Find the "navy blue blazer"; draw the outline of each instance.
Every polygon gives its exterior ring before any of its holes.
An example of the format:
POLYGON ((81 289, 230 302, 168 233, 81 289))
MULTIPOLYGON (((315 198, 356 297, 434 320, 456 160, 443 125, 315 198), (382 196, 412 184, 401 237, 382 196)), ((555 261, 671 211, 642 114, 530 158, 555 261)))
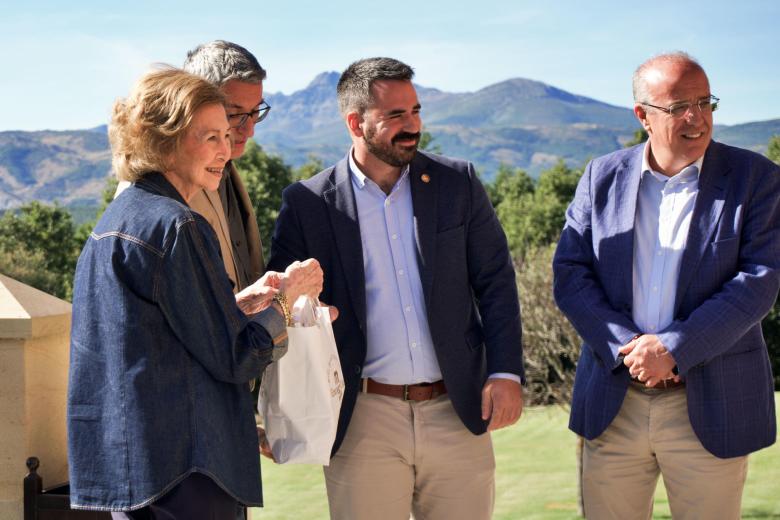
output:
MULTIPOLYGON (((689 416, 694 431, 706 449, 720 458, 741 456, 772 444, 777 436, 772 375, 761 322, 776 301, 780 284, 780 167, 758 154, 712 141, 705 154, 690 229, 681 265, 672 324, 658 334, 677 362, 679 373, 685 377, 689 416)), ((629 372, 616 361, 615 351, 642 331, 632 322, 634 226, 643 144, 592 160, 585 170, 566 216, 566 223, 553 261, 555 300, 584 340, 575 380, 569 428, 589 439, 599 436, 617 415, 629 385, 629 372)))
MULTIPOLYGON (((486 432, 486 422, 481 419, 481 390, 488 374, 499 372, 514 373, 524 378, 521 339, 520 312, 514 271, 504 233, 471 163, 418 152, 410 166, 410 176, 418 262, 429 324, 438 361, 453 406, 466 427, 475 434, 486 432)), ((321 263, 325 279, 321 300, 337 307, 341 313, 333 324, 346 386, 333 453, 339 448, 350 420, 359 389, 366 352, 366 305, 364 267, 359 222, 347 157, 308 180, 293 184, 284 190, 282 204, 273 236, 269 269, 281 272, 291 261, 314 257, 321 263)))

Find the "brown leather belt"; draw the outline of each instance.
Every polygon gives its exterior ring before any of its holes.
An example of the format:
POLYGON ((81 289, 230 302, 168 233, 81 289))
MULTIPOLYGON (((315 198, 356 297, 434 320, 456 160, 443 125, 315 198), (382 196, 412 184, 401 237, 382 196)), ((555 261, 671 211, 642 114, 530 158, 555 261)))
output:
POLYGON ((631 382, 642 386, 645 388, 650 389, 664 390, 678 388, 684 386, 685 382, 681 380, 680 381, 676 381, 672 379, 661 380, 652 387, 648 387, 642 382, 637 379, 633 378, 631 382))
POLYGON ((372 393, 401 399, 407 401, 424 401, 433 399, 447 393, 447 390, 442 380, 431 383, 422 383, 410 385, 398 385, 381 383, 368 378, 362 380, 362 391, 366 393, 372 393))

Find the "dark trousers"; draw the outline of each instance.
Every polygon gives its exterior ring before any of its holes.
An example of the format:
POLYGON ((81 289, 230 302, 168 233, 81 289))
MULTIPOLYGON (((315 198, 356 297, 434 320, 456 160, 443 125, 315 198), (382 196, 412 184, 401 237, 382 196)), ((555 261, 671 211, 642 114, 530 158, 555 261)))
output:
POLYGON ((112 512, 112 519, 118 520, 243 520, 245 516, 243 506, 223 490, 207 476, 197 473, 193 473, 178 484, 170 491, 148 506, 134 511, 124 512, 112 512))

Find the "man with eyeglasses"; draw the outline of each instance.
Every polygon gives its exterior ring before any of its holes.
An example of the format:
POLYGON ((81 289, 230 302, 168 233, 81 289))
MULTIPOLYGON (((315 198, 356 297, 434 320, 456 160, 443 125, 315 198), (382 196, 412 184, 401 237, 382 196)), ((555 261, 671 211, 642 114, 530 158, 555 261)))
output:
MULTIPOLYGON (((220 39, 200 45, 188 52, 183 69, 207 80, 220 87, 226 96, 231 138, 231 158, 224 171, 218 190, 213 192, 201 191, 192 198, 189 205, 209 222, 216 232, 225 269, 233 285, 234 292, 239 292, 262 276, 265 270, 260 238, 254 210, 240 176, 233 162, 243 155, 246 142, 253 137, 255 125, 264 120, 271 108, 263 99, 263 81, 267 74, 252 53, 237 44, 220 39)), ((118 186, 115 197, 130 184, 123 181, 118 186)))
POLYGON ((711 94, 708 78, 701 66, 688 55, 680 52, 652 57, 638 68, 633 76, 634 112, 649 136, 648 142, 592 160, 585 170, 572 202, 553 262, 555 299, 583 339, 574 388, 569 428, 584 437, 582 490, 586 517, 601 519, 648 519, 652 516, 653 498, 659 474, 663 476, 673 518, 740 519, 741 498, 747 471, 747 455, 775 442, 776 426, 772 376, 761 322, 777 299, 780 275, 780 168, 760 155, 712 141, 713 115, 719 99, 711 94))
MULTIPOLYGON (((187 54, 183 69, 193 74, 200 76, 221 87, 227 102, 226 111, 230 127, 231 143, 231 160, 227 163, 218 190, 214 192, 202 191, 189 202, 192 209, 203 215, 216 231, 224 264, 229 277, 234 283, 234 291, 239 292, 263 275, 265 271, 261 240, 253 206, 233 161, 239 159, 243 154, 247 141, 253 137, 256 125, 265 119, 271 108, 263 99, 263 82, 267 74, 253 54, 243 47, 231 42, 217 40, 197 46, 187 54)), ((267 457, 273 459, 263 428, 258 426, 261 453, 267 457)))
POLYGON ((253 137, 256 124, 266 117, 271 108, 263 99, 263 82, 267 73, 250 52, 237 44, 220 40, 216 40, 198 46, 188 53, 183 67, 186 71, 202 77, 221 87, 226 96, 231 138, 231 158, 226 167, 217 192, 202 191, 190 203, 191 207, 205 217, 216 231, 227 273, 233 282, 236 293, 263 275, 264 265, 261 243, 254 210, 240 176, 233 162, 242 156, 247 141, 253 137))

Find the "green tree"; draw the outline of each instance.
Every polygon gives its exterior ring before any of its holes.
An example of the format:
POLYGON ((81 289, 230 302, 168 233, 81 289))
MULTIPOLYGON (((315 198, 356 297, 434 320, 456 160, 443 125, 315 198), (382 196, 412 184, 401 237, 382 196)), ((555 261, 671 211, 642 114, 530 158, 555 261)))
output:
POLYGON ((442 153, 441 147, 437 144, 434 145, 433 142, 435 139, 431 133, 422 129, 420 138, 418 144, 418 149, 423 150, 438 154, 442 153))
POLYGON ((518 199, 526 195, 532 195, 535 189, 534 182, 532 178, 523 170, 519 168, 514 168, 503 163, 499 165, 497 173, 492 182, 486 185, 486 190, 492 205, 496 208, 506 199, 518 199))
POLYGON ((536 190, 537 194, 550 196, 556 205, 557 217, 553 225, 560 231, 564 223, 564 218, 566 209, 573 198, 576 190, 577 185, 582 174, 582 170, 570 168, 566 164, 561 158, 553 167, 541 173, 537 182, 536 190))
POLYGON ((774 162, 780 165, 780 135, 775 135, 770 138, 770 140, 768 144, 767 157, 774 162))
POLYGON ((487 185, 488 195, 495 209, 498 218, 506 234, 510 250, 515 258, 521 257, 531 241, 529 234, 533 233, 531 218, 531 209, 533 205, 535 186, 532 178, 523 170, 519 168, 512 168, 506 165, 501 164, 493 182, 487 185))
POLYGON ((635 131, 632 139, 625 144, 626 148, 642 143, 648 140, 649 136, 646 130, 643 128, 635 131))
POLYGON ((304 180, 310 178, 321 171, 325 168, 324 163, 320 158, 314 155, 309 155, 307 162, 295 170, 293 177, 296 180, 304 180))
POLYGON ((494 181, 488 188, 488 194, 508 239, 510 250, 517 262, 521 262, 528 249, 545 246, 556 241, 565 221, 565 211, 574 194, 581 172, 567 166, 561 159, 557 164, 541 173, 539 179, 535 182, 522 170, 501 166, 494 181))
POLYGON ((106 208, 114 199, 119 182, 115 175, 113 174, 106 177, 106 184, 101 194, 101 205, 97 214, 96 219, 99 220, 106 208))
POLYGON ((9 249, 7 241, 3 240, 0 243, 0 273, 50 294, 65 298, 67 294, 63 294, 61 277, 51 272, 47 271, 45 258, 42 251, 30 251, 21 243, 9 249))
POLYGON ((281 191, 293 181, 293 173, 291 167, 285 163, 279 155, 268 155, 254 140, 249 140, 246 145, 244 154, 236 161, 236 165, 241 175, 254 209, 264 250, 264 256, 268 258, 271 236, 281 203, 281 191))
POLYGON ((71 215, 67 210, 57 205, 51 206, 35 201, 21 207, 18 211, 7 211, 0 219, 0 269, 4 274, 61 298, 69 300, 72 296, 73 278, 79 247, 75 239, 75 229, 71 215))
POLYGON ((80 247, 82 247, 109 204, 113 201, 118 184, 116 177, 113 174, 106 177, 106 183, 101 194, 100 205, 93 220, 85 222, 76 228, 75 235, 76 244, 80 247))

